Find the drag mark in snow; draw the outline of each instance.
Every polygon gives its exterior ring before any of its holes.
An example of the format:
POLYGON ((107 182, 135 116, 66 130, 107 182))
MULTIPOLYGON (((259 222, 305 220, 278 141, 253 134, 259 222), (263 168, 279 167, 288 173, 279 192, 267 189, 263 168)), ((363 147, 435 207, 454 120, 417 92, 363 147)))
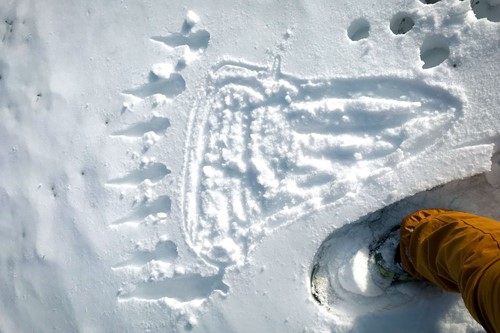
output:
POLYGON ((106 184, 113 185, 136 186, 143 182, 147 179, 154 183, 159 181, 169 174, 170 174, 170 170, 162 163, 153 163, 149 165, 140 169, 134 170, 128 174, 122 177, 116 178, 111 180, 106 184))
POLYGON ((165 195, 159 197, 154 200, 143 203, 141 202, 136 209, 134 209, 131 213, 124 217, 119 219, 112 223, 112 225, 116 225, 129 224, 137 225, 143 223, 149 224, 152 223, 158 223, 167 218, 171 208, 171 201, 170 197, 165 195))
POLYGON ((160 261, 169 263, 175 260, 178 256, 177 245, 173 242, 169 240, 160 240, 155 244, 155 249, 151 251, 138 249, 126 260, 117 264, 112 268, 122 268, 126 267, 129 268, 131 267, 140 268, 149 263, 153 261, 160 261))
POLYGON ((212 276, 204 276, 194 273, 178 275, 168 278, 162 277, 157 280, 150 280, 138 283, 131 291, 119 291, 118 298, 124 300, 128 299, 151 300, 155 300, 167 297, 180 302, 187 302, 195 300, 202 300, 206 298, 215 291, 219 291, 226 294, 229 288, 222 280, 223 273, 212 276))
POLYGON ((156 94, 160 94, 169 97, 173 97, 182 93, 186 89, 186 84, 183 76, 177 73, 172 73, 168 78, 160 77, 154 74, 150 74, 150 77, 148 78, 148 82, 136 88, 124 91, 123 93, 132 95, 141 98, 145 98, 156 94))
POLYGON ((153 116, 149 121, 145 122, 140 122, 132 125, 125 129, 116 131, 112 133, 112 136, 138 137, 142 137, 145 133, 149 132, 153 132, 157 135, 163 135, 169 126, 170 128, 170 122, 168 118, 162 117, 153 116))
POLYGON ((166 36, 155 36, 151 38, 154 41, 163 43, 170 47, 188 46, 191 51, 197 51, 206 49, 208 46, 210 38, 210 33, 205 30, 199 30, 195 32, 189 32, 188 34, 178 33, 171 33, 166 36))
POLYGON ((368 181, 372 181, 387 170, 429 146, 461 115, 462 101, 442 88, 429 85, 422 81, 395 77, 316 79, 304 79, 281 73, 278 60, 274 70, 238 61, 227 61, 217 65, 207 80, 207 91, 190 123, 190 138, 187 144, 186 169, 183 198, 184 228, 188 242, 196 253, 207 262, 219 266, 243 263, 249 250, 263 234, 290 223, 307 213, 332 204, 349 193, 353 194, 368 181))

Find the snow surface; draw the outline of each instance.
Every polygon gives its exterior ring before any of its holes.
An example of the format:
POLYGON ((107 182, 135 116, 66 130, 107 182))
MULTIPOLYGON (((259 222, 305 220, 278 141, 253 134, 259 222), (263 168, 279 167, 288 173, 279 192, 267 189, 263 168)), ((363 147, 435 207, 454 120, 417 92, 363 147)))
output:
POLYGON ((491 0, 396 1, 231 1, 59 1, 7 0, 0 3, 0 209, 0 332, 476 332, 481 330, 466 311, 458 295, 444 293, 431 286, 409 285, 382 293, 367 265, 367 243, 413 210, 436 206, 473 212, 500 219, 500 158, 498 153, 500 141, 500 2, 491 0), (311 296, 311 269, 324 258, 331 273, 324 277, 326 295, 334 288, 341 295, 324 308, 311 296))

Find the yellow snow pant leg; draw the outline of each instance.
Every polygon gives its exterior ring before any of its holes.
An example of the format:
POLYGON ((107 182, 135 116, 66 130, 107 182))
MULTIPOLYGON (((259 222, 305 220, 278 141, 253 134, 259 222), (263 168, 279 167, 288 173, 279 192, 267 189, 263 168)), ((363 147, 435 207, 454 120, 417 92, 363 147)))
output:
POLYGON ((487 331, 500 333, 500 222, 476 215, 442 209, 431 209, 417 211, 403 219, 400 231, 401 235, 400 248, 403 268, 413 276, 419 279, 430 281, 448 291, 460 292, 467 308, 471 314, 487 331))

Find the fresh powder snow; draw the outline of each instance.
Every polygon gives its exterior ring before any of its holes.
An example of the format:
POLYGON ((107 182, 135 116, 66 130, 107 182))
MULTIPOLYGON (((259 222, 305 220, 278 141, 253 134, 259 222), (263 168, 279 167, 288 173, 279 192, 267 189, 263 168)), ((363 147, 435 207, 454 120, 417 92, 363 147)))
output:
POLYGON ((439 207, 465 211, 500 219, 500 0, 315 1, 97 1, 7 0, 0 4, 0 332, 484 332, 466 310, 458 294, 446 293, 427 283, 409 283, 390 286, 369 264, 369 245, 416 209, 439 207))

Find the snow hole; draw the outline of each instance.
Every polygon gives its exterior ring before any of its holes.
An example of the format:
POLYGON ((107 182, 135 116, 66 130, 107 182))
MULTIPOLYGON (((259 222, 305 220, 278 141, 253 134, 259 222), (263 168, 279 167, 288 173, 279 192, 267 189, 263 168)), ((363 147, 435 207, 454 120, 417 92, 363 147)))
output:
POLYGON ((348 37, 353 41, 359 41, 359 40, 367 38, 369 35, 370 26, 369 22, 365 19, 364 18, 361 18, 354 20, 350 25, 347 31, 348 37))
POLYGON ((434 4, 442 0, 420 0, 422 3, 427 4, 434 4))
POLYGON ((409 14, 402 12, 399 13, 393 16, 390 23, 390 28, 393 33, 397 35, 398 34, 405 34, 411 30, 414 27, 415 23, 413 19, 409 16, 409 14))
POLYGON ((500 22, 500 0, 471 0, 471 7, 477 19, 485 18, 490 21, 495 22, 500 22))
POLYGON ((428 69, 437 66, 447 59, 449 55, 449 50, 448 41, 442 36, 428 36, 424 41, 421 47, 420 52, 420 56, 422 61, 424 62, 423 69, 428 69))

